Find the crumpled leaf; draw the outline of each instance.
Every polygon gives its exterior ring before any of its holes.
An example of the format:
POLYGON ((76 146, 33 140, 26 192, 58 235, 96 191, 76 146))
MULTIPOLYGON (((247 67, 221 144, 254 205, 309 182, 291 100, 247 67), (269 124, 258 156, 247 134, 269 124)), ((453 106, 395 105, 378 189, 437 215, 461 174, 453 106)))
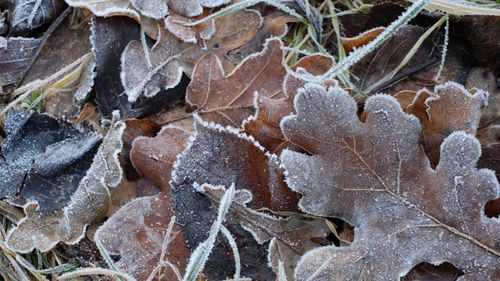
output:
POLYGON ((61 120, 57 120, 45 114, 41 114, 14 110, 8 113, 5 128, 8 137, 2 143, 0 162, 0 190, 2 199, 9 196, 9 200, 23 206, 26 202, 33 201, 37 202, 40 211, 48 212, 60 209, 67 205, 72 195, 78 187, 80 181, 84 176, 91 163, 100 140, 100 134, 85 128, 77 128, 68 123, 61 120))
MULTIPOLYGON (((140 35, 138 24, 128 17, 115 17, 106 18, 96 18, 93 20, 91 41, 93 50, 96 60, 96 76, 94 84, 95 98, 100 111, 105 117, 109 117, 114 110, 118 109, 123 117, 130 118, 138 118, 142 116, 154 113, 177 99, 183 94, 188 81, 185 77, 180 78, 179 86, 167 92, 163 92, 153 98, 140 98, 133 104, 128 102, 127 96, 123 94, 125 90, 122 85, 120 77, 120 61, 122 53, 126 46, 133 40, 139 39, 140 35)), ((139 62, 143 61, 142 57, 137 61, 133 61, 136 65, 135 72, 140 68, 139 62)))
MULTIPOLYGON (((142 44, 138 41, 131 42, 124 51, 121 61, 122 69, 121 75, 123 84, 130 101, 133 101, 142 94, 146 96, 153 96, 161 89, 167 89, 177 85, 183 72, 190 78, 197 60, 208 54, 217 54, 222 64, 223 69, 228 72, 232 70, 239 61, 233 61, 227 56, 228 52, 244 45, 254 38, 262 23, 262 18, 256 10, 240 10, 228 15, 215 19, 216 33, 200 47, 199 44, 191 44, 183 42, 161 27, 158 40, 149 52, 151 65, 148 65, 148 59, 142 44), (238 21, 233 20, 238 17, 238 21)), ((260 44, 255 47, 261 48, 260 44)))
POLYGON ((17 35, 32 30, 52 21, 64 9, 65 5, 63 0, 40 0, 36 1, 28 0, 13 0, 13 6, 9 14, 9 19, 10 27, 9 31, 11 35, 17 35))
MULTIPOLYGON (((122 172, 119 161, 118 155, 122 148, 122 135, 126 125, 122 122, 116 122, 110 129, 98 150, 90 167, 71 197, 71 201, 62 209, 46 212, 41 211, 36 202, 29 202, 24 207, 25 217, 13 228, 8 233, 6 239, 7 247, 14 251, 24 253, 30 252, 35 248, 45 252, 54 247, 57 243, 62 242, 73 245, 82 239, 87 225, 103 218, 108 209, 110 188, 116 187, 122 179, 122 172)), ((55 153, 52 157, 58 157, 55 153)))
POLYGON ((17 85, 28 70, 31 60, 35 56, 40 45, 40 39, 28 38, 21 38, 15 37, 6 39, 0 36, 0 41, 5 39, 5 44, 0 44, 0 93, 11 93, 17 86, 17 85))
POLYGON ((130 155, 135 168, 143 175, 161 187, 161 192, 153 196, 143 197, 135 199, 123 207, 103 224, 96 233, 95 239, 99 242, 112 254, 121 255, 120 259, 116 264, 118 268, 130 274, 139 280, 146 280, 151 274, 156 275, 154 271, 159 265, 166 272, 161 280, 178 280, 176 273, 164 262, 167 260, 176 266, 181 276, 190 256, 190 252, 183 237, 179 232, 180 225, 173 226, 173 233, 167 233, 167 226, 172 218, 173 212, 170 200, 170 187, 169 182, 172 169, 177 154, 181 153, 187 144, 189 134, 180 128, 166 127, 155 137, 139 137, 134 141, 130 155), (167 247, 164 243, 166 239, 170 240, 167 247), (165 236, 170 234, 173 238, 165 236))
MULTIPOLYGON (((183 234, 190 248, 195 249, 199 243, 206 239, 206 233, 217 215, 211 209, 211 201, 193 188, 194 183, 208 183, 215 186, 229 186, 233 183, 240 189, 248 189, 256 197, 247 205, 253 209, 264 207, 277 211, 295 211, 297 199, 296 195, 284 185, 283 176, 276 160, 276 156, 265 153, 264 149, 251 138, 229 127, 224 128, 219 125, 203 122, 198 116, 195 123, 196 132, 188 147, 179 158, 176 163, 172 179, 172 202, 177 220, 182 226, 183 234)), ((225 225, 237 239, 237 243, 240 250, 241 263, 246 265, 240 275, 257 280, 272 280, 274 275, 267 265, 267 246, 257 244, 253 237, 239 226, 240 223, 225 225)), ((220 280, 232 275, 234 271, 234 264, 229 246, 226 241, 218 241, 207 263, 204 271, 210 280, 220 280)))
POLYGON ((218 55, 207 55, 198 62, 193 72, 192 80, 187 90, 186 99, 189 104, 196 106, 199 114, 206 120, 225 125, 231 125, 235 127, 240 127, 243 121, 254 112, 252 101, 254 96, 254 92, 258 92, 261 96, 270 97, 280 93, 282 89, 282 81, 286 74, 286 70, 283 64, 282 42, 276 38, 267 40, 263 51, 247 58, 230 73, 226 75, 218 55))
MULTIPOLYGON (((243 128, 245 132, 253 136, 261 144, 267 149, 272 152, 276 152, 287 147, 288 142, 283 135, 279 125, 282 118, 293 113, 293 100, 298 91, 305 83, 305 82, 287 73, 283 78, 282 83, 282 90, 285 97, 280 99, 275 99, 259 94, 266 91, 260 91, 254 97, 254 106, 256 110, 255 114, 247 118, 243 123, 243 128)), ((320 75, 327 71, 332 65, 332 60, 326 56, 318 55, 313 55, 302 58, 295 66, 290 67, 299 73, 304 72, 315 75, 320 75)), ((273 88, 271 92, 275 91, 273 88)))
MULTIPOLYGON (((260 244, 270 241, 269 244, 268 255, 269 263, 277 275, 278 271, 278 262, 282 262, 289 280, 293 280, 293 273, 296 265, 300 257, 307 251, 319 246, 318 240, 325 238, 330 232, 325 223, 321 220, 313 218, 307 218, 297 213, 293 213, 289 216, 285 218, 276 217, 265 213, 256 211, 246 207, 246 204, 252 201, 253 197, 251 192, 245 189, 240 189, 236 191, 235 200, 231 205, 227 220, 234 224, 240 223, 241 226, 252 234, 256 241, 260 244)), ((198 191, 204 193, 215 203, 219 203, 224 193, 224 189, 214 187, 210 185, 204 185, 198 188, 198 191)))
POLYGON ((357 105, 348 93, 339 88, 327 90, 319 86, 307 85, 304 91, 296 97, 295 106, 297 114, 283 119, 282 126, 286 137, 307 151, 310 155, 285 150, 280 157, 287 172, 287 182, 292 189, 303 194, 299 206, 308 213, 323 216, 338 216, 356 227, 356 236, 350 247, 322 247, 309 252, 303 256, 296 270, 296 280, 306 280, 314 274, 313 280, 356 280, 363 279, 386 280, 397 280, 419 263, 426 262, 433 264, 449 262, 464 272, 464 280, 493 280, 499 273, 500 263, 499 238, 500 224, 498 220, 487 218, 483 213, 484 204, 498 196, 500 188, 492 170, 477 170, 475 166, 480 154, 480 145, 474 137, 461 131, 453 133, 445 139, 441 147, 441 158, 436 170, 432 169, 422 148, 419 144, 420 130, 418 119, 404 113, 395 99, 385 95, 377 95, 366 100, 366 120, 363 124, 357 116, 357 105))

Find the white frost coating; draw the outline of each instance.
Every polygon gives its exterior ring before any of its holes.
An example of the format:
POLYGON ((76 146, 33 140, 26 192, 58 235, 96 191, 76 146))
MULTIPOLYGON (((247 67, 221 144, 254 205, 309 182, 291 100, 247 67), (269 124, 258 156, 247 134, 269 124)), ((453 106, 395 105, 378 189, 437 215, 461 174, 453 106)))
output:
MULTIPOLYGON (((266 39, 263 49, 259 52, 253 53, 249 55, 244 59, 229 73, 224 76, 226 77, 230 76, 239 69, 241 65, 243 65, 246 61, 255 59, 261 57, 262 57, 268 52, 270 43, 271 41, 275 41, 279 43, 279 48, 282 49, 284 48, 283 42, 277 37, 273 36, 266 39)), ((260 25, 261 27, 263 23, 263 19, 259 12, 258 12, 254 10, 246 10, 249 11, 253 11, 261 18, 260 25)), ((282 64, 284 63, 282 59, 282 64)))
POLYGON ((124 15, 132 18, 140 22, 140 15, 134 10, 129 8, 129 0, 117 0, 113 1, 109 0, 95 0, 91 1, 83 0, 65 0, 69 6, 89 9, 94 15, 102 17, 106 17, 118 15, 124 15))
POLYGON ((120 79, 123 86, 129 102, 135 102, 142 93, 147 97, 152 97, 159 93, 162 89, 167 90, 173 88, 178 85, 181 80, 184 69, 181 64, 177 61, 177 55, 171 56, 167 56, 167 60, 159 61, 166 55, 162 52, 168 52, 164 46, 160 46, 162 43, 161 32, 158 39, 149 52, 151 59, 152 67, 148 66, 147 61, 143 58, 148 50, 144 50, 144 45, 139 41, 135 40, 128 43, 121 55, 120 62, 120 79), (155 84, 152 80, 156 74, 160 74, 166 77, 165 81, 158 81, 155 84), (172 68, 174 72, 171 74, 172 68), (163 87, 160 83, 164 83, 163 87))
MULTIPOLYGON (((97 74, 95 70, 96 68, 96 63, 94 53, 93 53, 91 59, 90 57, 90 61, 86 63, 84 68, 81 74, 82 79, 81 77, 80 85, 74 94, 74 98, 78 101, 81 101, 85 99, 92 89, 92 88, 94 84, 94 80, 97 74)), ((93 38, 93 34, 91 34, 91 39, 89 40, 94 40, 93 38)), ((92 45, 91 43, 92 47, 93 49, 93 43, 92 45)))
POLYGON ((168 1, 146 0, 129 0, 133 7, 137 10, 143 15, 154 19, 161 19, 170 13, 167 5, 168 1))
MULTIPOLYGON (((195 129, 197 124, 209 129, 224 133, 228 133, 236 136, 240 139, 247 141, 251 143, 267 156, 269 160, 275 162, 279 167, 279 161, 277 155, 268 151, 252 136, 240 131, 239 129, 229 126, 222 127, 222 125, 212 122, 207 122, 202 119, 199 114, 194 113, 193 117, 195 121, 195 129)), ((188 151, 186 147, 186 151, 188 151)))
POLYGON ((244 128, 246 124, 252 121, 256 120, 260 110, 260 108, 258 104, 258 101, 260 96, 258 92, 256 90, 253 94, 253 96, 252 103, 255 110, 255 113, 249 116, 245 119, 242 122, 241 127, 244 128))
POLYGON ((24 210, 26 217, 21 220, 16 227, 9 231, 6 238, 8 248, 14 251, 24 253, 30 252, 35 248, 45 252, 54 247, 57 243, 76 244, 84 237, 86 226, 100 218, 106 213, 109 202, 109 188, 117 186, 120 182, 123 174, 118 157, 122 149, 123 143, 121 138, 126 126, 124 122, 117 122, 104 138, 103 142, 95 156, 92 164, 73 195, 68 205, 59 213, 37 213, 37 204, 28 204, 24 210))
POLYGON ((474 137, 463 132, 455 132, 445 139, 441 148, 441 158, 436 170, 431 169, 428 159, 419 143, 421 133, 418 119, 405 113, 394 98, 384 95, 377 95, 368 99, 365 108, 367 115, 365 123, 360 122, 352 98, 338 91, 328 92, 321 88, 307 85, 306 91, 299 94, 295 100, 296 115, 287 118, 281 124, 284 133, 291 140, 303 145, 313 156, 285 150, 280 156, 287 171, 286 179, 289 186, 302 194, 300 207, 309 213, 325 216, 337 216, 357 227, 356 238, 349 248, 323 247, 303 256, 295 272, 298 281, 302 281, 316 275, 317 280, 329 280, 333 274, 340 280, 347 280, 364 272, 366 268, 370 268, 370 276, 375 280, 396 280, 404 272, 408 272, 418 260, 434 263, 445 260, 455 265, 475 280, 489 280, 500 263, 496 237, 492 234, 498 232, 498 220, 483 219, 482 207, 487 201, 498 197, 499 187, 494 174, 488 170, 476 170, 475 165, 480 155, 480 144, 474 137), (436 211, 436 197, 441 207, 436 211), (454 183, 464 183, 456 189, 454 183), (325 265, 324 261, 331 259, 331 263, 325 265))
MULTIPOLYGON (((398 112, 402 114, 407 118, 413 122, 417 122, 419 129, 420 127, 420 123, 419 119, 415 116, 407 113, 402 109, 400 104, 394 96, 389 95, 381 93, 380 93, 373 95, 368 98, 365 103, 365 110, 368 109, 372 102, 373 101, 378 99, 379 100, 384 100, 388 102, 393 104, 395 106, 392 108, 399 108, 398 112)), ((385 115, 388 116, 386 110, 383 111, 385 111, 385 115)))

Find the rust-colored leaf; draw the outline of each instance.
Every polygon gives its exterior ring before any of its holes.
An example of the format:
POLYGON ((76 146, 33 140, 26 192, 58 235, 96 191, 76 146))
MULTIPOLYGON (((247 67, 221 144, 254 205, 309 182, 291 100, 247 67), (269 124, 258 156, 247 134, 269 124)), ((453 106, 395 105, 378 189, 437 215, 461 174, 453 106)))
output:
POLYGON ((362 122, 358 119, 356 102, 343 90, 337 87, 327 90, 317 85, 306 85, 306 90, 298 95, 294 101, 297 114, 284 119, 282 126, 286 137, 311 155, 285 150, 280 157, 287 172, 287 182, 292 189, 303 194, 299 206, 308 213, 323 216, 337 216, 356 227, 356 237, 349 247, 328 246, 312 250, 303 256, 296 270, 296 280, 307 280, 310 276, 314 280, 356 280, 360 279, 397 280, 421 262, 436 264, 448 261, 462 271, 466 280, 493 280, 499 274, 500 262, 499 236, 500 224, 498 220, 486 217, 483 212, 484 205, 498 196, 500 188, 493 171, 475 168, 480 155, 480 144, 474 137, 462 131, 451 133, 441 145, 440 159, 436 169, 432 169, 423 149, 419 144, 421 129, 418 119, 404 113, 397 101, 390 96, 377 95, 366 100, 366 121, 362 122))
POLYGON ((124 170, 126 176, 128 180, 138 180, 140 176, 135 169, 131 160, 131 152, 133 145, 134 140, 141 137, 153 137, 160 130, 160 126, 154 122, 147 119, 129 119, 125 120, 126 128, 123 135, 123 149, 120 155, 120 162, 124 170))
POLYGON ((396 97, 402 106, 405 112, 415 115, 420 120, 422 127, 422 143, 429 158, 433 166, 437 165, 439 160, 440 146, 444 139, 453 132, 462 130, 470 134, 475 135, 479 124, 481 114, 481 110, 487 102, 488 94, 481 90, 476 90, 472 93, 466 90, 462 85, 453 82, 449 82, 443 85, 436 86, 433 92, 428 91, 424 89, 416 93, 409 91, 397 93, 396 97))
POLYGON ((173 164, 175 162, 177 154, 181 152, 186 147, 190 134, 189 132, 177 127, 165 127, 154 137, 140 137, 135 140, 132 145, 132 149, 130 155, 133 165, 140 175, 148 179, 164 190, 170 188, 169 182, 173 164))
POLYGON ((253 113, 253 101, 254 92, 258 92, 261 96, 271 97, 280 93, 282 89, 282 81, 286 73, 283 62, 282 42, 278 39, 267 40, 264 50, 247 58, 233 71, 226 75, 218 55, 210 55, 203 58, 198 62, 193 72, 192 82, 188 87, 186 98, 189 103, 196 106, 200 115, 206 120, 239 128, 244 120, 253 113))
POLYGON ((340 39, 343 46, 346 51, 349 52, 353 51, 356 48, 363 47, 361 46, 365 45, 376 38, 379 34, 383 32, 385 29, 384 27, 378 27, 376 28, 370 29, 354 37, 341 37, 340 39))

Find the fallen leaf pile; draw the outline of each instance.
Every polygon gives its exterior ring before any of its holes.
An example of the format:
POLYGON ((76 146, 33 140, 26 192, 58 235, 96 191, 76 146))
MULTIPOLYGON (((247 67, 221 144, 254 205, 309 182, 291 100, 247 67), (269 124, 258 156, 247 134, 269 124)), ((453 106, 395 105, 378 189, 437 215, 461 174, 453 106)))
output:
POLYGON ((283 1, 192 0, 11 0, 0 3, 0 274, 4 280, 65 280, 85 276, 88 280, 500 280, 500 117, 499 56, 500 17, 481 14, 498 12, 498 4, 473 4, 470 12, 479 14, 459 17, 463 4, 446 4, 442 11, 418 8, 424 0, 414 1, 413 5, 367 1, 283 1), (457 16, 446 5, 455 5, 457 16))

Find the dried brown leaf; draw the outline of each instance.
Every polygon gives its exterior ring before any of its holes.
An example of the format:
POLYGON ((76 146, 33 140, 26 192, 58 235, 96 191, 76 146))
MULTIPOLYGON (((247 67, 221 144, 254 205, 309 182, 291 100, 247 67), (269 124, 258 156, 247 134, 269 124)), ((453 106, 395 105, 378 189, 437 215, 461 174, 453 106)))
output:
POLYGON ((422 126, 422 142, 426 152, 433 167, 436 166, 439 160, 440 146, 445 137, 456 131, 464 131, 469 134, 476 135, 479 124, 481 114, 481 110, 487 102, 488 98, 488 94, 481 90, 476 90, 472 93, 466 90, 462 85, 453 82, 449 82, 442 85, 437 85, 432 93, 424 89, 413 95, 413 99, 409 104, 408 100, 411 100, 412 92, 400 92, 396 96, 399 102, 404 101, 402 105, 405 112, 412 114, 419 118, 422 126))
POLYGON ((193 72, 192 81, 188 87, 186 98, 189 104, 194 105, 201 116, 206 120, 236 127, 240 127, 243 121, 254 112, 252 101, 255 91, 265 97, 271 97, 280 93, 282 89, 282 82, 286 72, 283 62, 282 42, 278 39, 270 39, 266 43, 263 51, 247 58, 230 73, 226 75, 222 64, 218 56, 210 55, 203 57, 197 64, 193 72))
POLYGON ((172 167, 177 156, 186 146, 189 134, 182 129, 166 127, 155 138, 141 137, 137 138, 132 145, 131 158, 135 167, 140 173, 160 186, 162 191, 158 194, 152 196, 137 198, 123 207, 101 226, 96 234, 96 239, 112 254, 119 254, 121 257, 117 264, 118 268, 132 275, 139 280, 146 280, 150 275, 157 276, 163 276, 158 280, 177 280, 176 270, 182 275, 189 258, 190 252, 183 237, 179 232, 179 225, 173 226, 173 233, 168 233, 167 227, 173 216, 169 183, 172 167), (175 269, 169 267, 169 262, 174 265, 175 269))
POLYGON ((179 127, 172 127, 168 126, 163 128, 155 137, 140 137, 134 140, 130 154, 133 165, 139 174, 151 181, 164 190, 169 189, 170 187, 169 182, 173 164, 175 162, 177 154, 181 152, 186 147, 189 137, 192 134, 179 127))
POLYGON ((124 169, 125 175, 128 180, 138 180, 140 176, 134 167, 131 158, 131 152, 135 139, 142 137, 151 137, 155 136, 158 131, 162 128, 156 123, 147 119, 129 119, 125 120, 126 126, 123 136, 123 143, 124 143, 122 152, 120 154, 120 160, 121 164, 124 169))
MULTIPOLYGON (((401 63, 407 54, 413 47, 419 38, 427 30, 418 26, 408 25, 403 28, 369 54, 365 56, 358 62, 349 69, 353 76, 352 81, 360 90, 364 91, 368 94, 373 94, 389 86, 391 79, 386 79, 388 83, 381 83, 382 80, 401 63)), ((432 43, 428 38, 408 63, 398 71, 397 75, 406 74, 413 73, 421 67, 426 65, 432 58, 428 57, 432 48, 432 43)))
POLYGON ((352 52, 355 48, 359 48, 368 43, 374 39, 381 33, 386 29, 383 27, 378 27, 376 28, 370 29, 354 37, 341 37, 340 40, 344 48, 347 52, 352 52))
POLYGON ((281 156, 289 186, 303 196, 299 204, 304 211, 315 215, 340 217, 356 227, 356 236, 350 247, 324 247, 308 252, 301 260, 296 270, 296 280, 357 280, 362 279, 385 280, 397 280, 419 263, 426 262, 433 264, 449 262, 464 272, 464 280, 492 280, 499 274, 500 262, 499 238, 500 224, 498 220, 486 217, 483 212, 484 203, 498 197, 500 188, 492 170, 477 170, 475 166, 480 154, 480 143, 472 136, 461 131, 450 134, 442 144, 440 161, 435 170, 431 168, 428 160, 419 142, 421 132, 418 119, 404 113, 395 98, 384 95, 377 95, 368 99, 365 108, 367 115, 364 124, 358 119, 356 102, 341 88, 333 88, 328 91, 319 86, 307 85, 306 90, 298 95, 295 100, 296 115, 285 118, 281 124, 286 137, 307 151, 310 155, 285 150, 281 156))

